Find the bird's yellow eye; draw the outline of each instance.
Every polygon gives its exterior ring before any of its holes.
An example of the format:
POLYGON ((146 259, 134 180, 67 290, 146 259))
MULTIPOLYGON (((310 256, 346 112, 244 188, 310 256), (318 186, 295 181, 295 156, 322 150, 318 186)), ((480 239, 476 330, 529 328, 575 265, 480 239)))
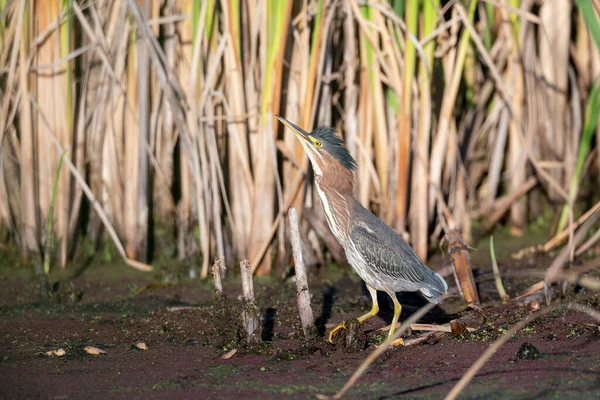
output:
POLYGON ((323 146, 322 145, 321 141, 317 140, 314 140, 314 143, 315 147, 319 148, 323 146))

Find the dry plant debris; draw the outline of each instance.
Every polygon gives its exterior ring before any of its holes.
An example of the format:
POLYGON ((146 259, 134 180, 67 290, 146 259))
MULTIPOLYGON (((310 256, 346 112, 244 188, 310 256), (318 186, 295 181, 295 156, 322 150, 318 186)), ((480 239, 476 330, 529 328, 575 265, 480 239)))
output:
POLYGON ((44 353, 46 355, 52 357, 61 357, 66 355, 66 351, 64 349, 60 348, 59 349, 48 351, 44 353))
POLYGON ((107 352, 99 348, 92 346, 86 346, 85 348, 84 346, 84 351, 92 355, 98 355, 107 354, 107 352))

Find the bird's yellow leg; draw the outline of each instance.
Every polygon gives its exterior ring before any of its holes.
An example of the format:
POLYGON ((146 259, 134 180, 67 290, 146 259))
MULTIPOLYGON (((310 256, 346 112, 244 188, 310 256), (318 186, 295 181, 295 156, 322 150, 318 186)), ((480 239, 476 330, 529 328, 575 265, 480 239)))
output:
MULTIPOLYGON (((402 309, 401 305, 397 299, 396 295, 392 291, 392 294, 388 293, 392 299, 394 306, 394 314, 392 322, 390 326, 388 337, 392 337, 395 331, 402 309)), ((392 342, 392 345, 403 345, 404 343, 403 338, 398 338, 392 342)))
POLYGON ((379 310, 379 308, 377 298, 377 291, 373 288, 368 285, 366 285, 367 288, 371 296, 372 302, 372 309, 367 313, 359 317, 358 320, 361 323, 374 316, 378 314, 379 310))
MULTIPOLYGON (((371 310, 367 313, 361 316, 357 319, 361 324, 368 319, 378 314, 379 308, 377 298, 377 291, 373 288, 368 285, 366 285, 369 292, 371 296, 372 302, 372 306, 371 310)), ((333 329, 330 333, 329 338, 329 342, 333 342, 333 338, 337 332, 341 329, 345 329, 345 321, 344 321, 333 329)))

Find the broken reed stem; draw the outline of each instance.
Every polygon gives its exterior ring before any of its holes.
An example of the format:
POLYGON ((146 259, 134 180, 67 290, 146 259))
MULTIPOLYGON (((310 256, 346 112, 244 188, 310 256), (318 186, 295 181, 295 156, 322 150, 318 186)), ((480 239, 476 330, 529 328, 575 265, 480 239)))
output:
MULTIPOLYGON (((527 325, 536 319, 564 306, 564 304, 559 304, 545 308, 540 311, 530 315, 516 324, 490 346, 467 371, 446 396, 443 400, 453 400, 461 393, 487 361, 515 334, 527 325)), ((568 303, 565 307, 579 312, 586 313, 596 320, 600 321, 600 313, 590 308, 577 303, 568 303)))
POLYGON ((490 238, 490 253, 492 264, 495 281, 496 287, 499 294, 501 298, 503 303, 509 302, 510 298, 507 294, 503 285, 496 259, 494 246, 493 235, 490 238))
POLYGON ((448 250, 451 260, 458 282, 460 290, 465 301, 468 306, 475 304, 480 304, 480 302, 474 280, 470 263, 470 257, 465 243, 460 230, 452 230, 445 235, 444 240, 448 242, 448 250))
POLYGON ((241 278, 242 282, 243 300, 247 302, 254 302, 254 294, 252 274, 252 269, 249 260, 244 260, 240 262, 241 278))
POLYGON ((303 331, 306 338, 312 337, 316 331, 314 324, 314 319, 310 301, 310 295, 307 278, 307 274, 302 255, 302 246, 298 223, 298 216, 295 207, 292 206, 288 211, 288 215, 290 226, 290 237, 293 253, 297 292, 297 303, 303 331))
POLYGON ((223 295, 222 276, 222 271, 226 268, 223 264, 224 260, 224 255, 219 257, 215 258, 215 261, 212 267, 212 271, 214 283, 214 287, 218 294, 223 295))
POLYGON ((259 343, 261 339, 259 329, 260 329, 258 309, 254 303, 253 277, 251 264, 247 259, 240 262, 242 286, 242 320, 246 335, 246 339, 248 343, 259 343))

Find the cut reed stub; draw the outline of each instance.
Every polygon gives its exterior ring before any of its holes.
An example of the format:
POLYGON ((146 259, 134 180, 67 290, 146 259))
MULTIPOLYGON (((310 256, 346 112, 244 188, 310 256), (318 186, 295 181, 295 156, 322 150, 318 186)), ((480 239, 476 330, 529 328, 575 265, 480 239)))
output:
POLYGON ((465 243, 460 230, 457 229, 449 231, 445 236, 443 240, 448 242, 448 250, 454 270, 455 275, 461 293, 468 307, 469 305, 480 304, 479 298, 475 284, 470 262, 470 257, 465 243))
POLYGON ((310 294, 308 285, 307 274, 302 255, 302 243, 299 230, 297 213, 295 207, 291 207, 288 212, 288 216, 290 225, 290 238, 292 246, 295 270, 297 293, 297 303, 303 331, 305 338, 314 338, 317 332, 314 323, 314 319, 310 301, 310 294))
POLYGON ((212 267, 212 271, 215 291, 220 295, 223 295, 222 277, 224 274, 225 266, 223 265, 224 261, 224 255, 219 257, 215 258, 215 261, 212 267))
POLYGON ((251 264, 247 259, 240 262, 242 286, 242 297, 241 302, 242 316, 242 322, 246 339, 249 344, 260 343, 261 339, 260 333, 259 310, 254 301, 253 277, 251 264))

